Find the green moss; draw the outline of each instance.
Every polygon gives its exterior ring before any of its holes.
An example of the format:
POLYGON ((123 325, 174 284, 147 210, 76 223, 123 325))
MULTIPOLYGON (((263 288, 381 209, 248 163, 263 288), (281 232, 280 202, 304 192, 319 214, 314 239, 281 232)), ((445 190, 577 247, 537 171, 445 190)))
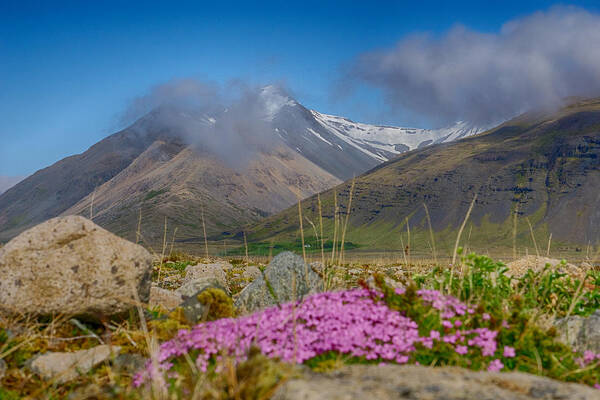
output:
POLYGON ((215 288, 210 288, 203 291, 197 296, 198 301, 209 308, 209 310, 206 318, 209 322, 217 319, 235 317, 235 311, 232 300, 223 290, 215 288))
POLYGON ((152 199, 156 197, 169 191, 168 189, 162 189, 157 191, 153 190, 150 190, 152 191, 148 192, 144 199, 144 201, 147 201, 152 199))

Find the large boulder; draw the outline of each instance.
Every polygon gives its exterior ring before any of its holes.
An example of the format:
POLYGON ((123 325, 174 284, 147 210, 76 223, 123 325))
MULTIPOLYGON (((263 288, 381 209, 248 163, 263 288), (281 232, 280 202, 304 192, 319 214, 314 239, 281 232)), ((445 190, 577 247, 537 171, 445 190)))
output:
POLYGON ((270 306, 300 299, 304 296, 322 290, 323 286, 323 278, 316 272, 300 257, 290 252, 283 252, 276 256, 260 275, 240 292, 235 302, 236 308, 243 313, 247 313, 270 306))
POLYGON ((580 351, 584 351, 588 350, 596 353, 600 353, 600 310, 596 310, 593 314, 588 317, 576 316, 571 316, 557 320, 555 324, 559 332, 561 341, 580 351))
POLYGON ((128 310, 135 304, 135 291, 142 302, 148 302, 151 282, 152 257, 144 248, 121 238, 101 228, 89 220, 79 216, 70 216, 51 219, 21 234, 0 249, 0 311, 41 315, 63 314, 95 317, 119 314, 128 310))
POLYGON ((50 352, 37 356, 28 363, 29 368, 45 380, 52 380, 58 383, 65 383, 87 373, 95 366, 105 361, 118 354, 120 350, 119 346, 100 345, 90 349, 71 352, 50 352))
POLYGON ((429 367, 410 365, 403 366, 397 365, 351 365, 332 373, 322 374, 307 371, 304 376, 286 382, 274 393, 273 400, 307 400, 330 399, 346 400, 355 399, 371 399, 390 400, 394 399, 429 400, 556 400, 562 399, 590 400, 599 398, 598 390, 586 386, 561 382, 528 374, 522 373, 478 372, 454 367, 429 367))

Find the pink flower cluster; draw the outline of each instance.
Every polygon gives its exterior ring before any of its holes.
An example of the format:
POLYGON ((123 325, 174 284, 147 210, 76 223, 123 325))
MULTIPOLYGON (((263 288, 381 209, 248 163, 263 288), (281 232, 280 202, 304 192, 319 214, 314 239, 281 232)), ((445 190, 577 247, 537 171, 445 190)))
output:
MULTIPOLYGON (((451 318, 472 314, 474 311, 452 296, 445 296, 434 290, 419 290, 418 294, 424 302, 439 311, 445 327, 444 333, 434 330, 424 337, 420 337, 417 324, 409 318, 389 308, 385 302, 376 300, 383 294, 363 289, 321 293, 300 301, 266 309, 253 314, 235 319, 223 319, 200 324, 189 331, 183 330, 173 339, 162 344, 157 357, 158 369, 149 364, 147 369, 136 376, 134 383, 136 387, 160 371, 168 371, 172 366, 171 360, 194 350, 200 350, 196 362, 197 368, 205 372, 212 357, 229 356, 239 361, 244 360, 250 348, 255 345, 266 356, 279 358, 285 361, 301 363, 314 357, 332 351, 369 360, 391 361, 402 364, 408 362, 410 354, 415 351, 415 344, 420 343, 427 348, 432 348, 435 340, 455 345, 455 351, 461 355, 469 353, 468 347, 479 347, 483 356, 492 356, 497 351, 496 332, 485 328, 461 330, 462 323, 458 318, 450 322, 451 318)), ((514 356, 514 349, 504 348, 504 357, 514 356)), ((489 365, 492 371, 502 367, 497 362, 489 365)))
POLYGON ((594 362, 599 362, 600 364, 600 353, 597 354, 592 351, 587 350, 583 352, 583 356, 575 359, 575 360, 582 368, 594 362))

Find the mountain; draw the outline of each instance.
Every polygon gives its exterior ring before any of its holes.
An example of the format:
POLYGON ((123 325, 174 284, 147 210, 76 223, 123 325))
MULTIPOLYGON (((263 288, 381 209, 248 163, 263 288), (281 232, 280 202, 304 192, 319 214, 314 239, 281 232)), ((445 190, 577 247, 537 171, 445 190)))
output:
POLYGON ((6 176, 0 176, 0 194, 1 194, 19 182, 24 179, 24 177, 6 176))
MULTIPOLYGON (((431 253, 431 244, 425 204, 429 213, 438 248, 446 253, 451 252, 460 226, 473 198, 477 195, 469 221, 463 234, 463 242, 485 249, 513 246, 513 225, 516 221, 516 247, 533 255, 536 247, 545 249, 551 233, 553 247, 575 248, 597 243, 600 237, 600 98, 578 102, 551 113, 527 113, 486 132, 449 143, 441 143, 404 153, 356 178, 349 218, 347 241, 381 249, 399 249, 408 243, 407 222, 413 245, 417 244, 422 251, 431 253)), ((244 229, 252 242, 288 241, 298 237, 298 209, 293 207, 244 229)), ((346 218, 352 181, 347 182, 320 194, 325 231, 328 238, 333 238, 334 192, 342 219, 346 218)), ((303 201, 303 215, 313 221, 319 221, 317 195, 303 201)))
POLYGON ((242 106, 230 107, 215 105, 197 109, 176 105, 162 106, 152 111, 127 128, 108 137, 81 154, 68 157, 30 176, 0 196, 0 241, 5 241, 27 228, 54 216, 71 214, 92 215, 97 223, 119 234, 132 239, 136 233, 140 211, 142 215, 142 236, 151 243, 161 240, 165 216, 171 226, 177 226, 179 238, 194 238, 202 234, 201 220, 203 213, 208 235, 217 235, 284 209, 302 198, 334 186, 408 150, 476 133, 478 129, 462 124, 440 130, 410 129, 367 125, 309 110, 273 85, 261 89, 242 106))
POLYGON ((481 132, 485 129, 463 122, 459 122, 448 128, 433 130, 372 125, 354 122, 346 118, 324 114, 306 108, 294 100, 280 93, 272 85, 262 89, 262 93, 278 111, 272 117, 272 126, 277 135, 281 138, 292 148, 302 153, 305 157, 341 179, 347 179, 360 174, 381 163, 391 159, 406 151, 436 143, 448 142, 481 132))

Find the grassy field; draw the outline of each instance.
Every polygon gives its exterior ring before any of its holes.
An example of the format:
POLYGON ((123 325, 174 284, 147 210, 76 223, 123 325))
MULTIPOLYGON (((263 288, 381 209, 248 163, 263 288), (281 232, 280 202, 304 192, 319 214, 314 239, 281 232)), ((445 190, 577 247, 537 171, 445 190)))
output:
MULTIPOLYGON (((448 268, 447 257, 415 257, 404 263, 405 254, 368 253, 365 249, 356 249, 346 255, 344 265, 331 265, 326 269, 329 280, 328 289, 336 291, 362 287, 370 277, 374 277, 390 310, 395 310, 417 322, 421 336, 435 330, 447 335, 448 330, 442 326, 443 320, 428 303, 416 294, 419 289, 432 290, 444 296, 450 295, 475 311, 467 316, 456 315, 453 319, 467 326, 498 331, 498 344, 516 350, 515 358, 498 356, 504 370, 517 370, 592 385, 600 382, 600 370, 594 366, 581 368, 573 350, 557 341, 553 320, 570 315, 588 315, 600 306, 600 266, 588 267, 585 283, 580 277, 564 276, 551 269, 510 279, 504 276, 505 265, 485 256, 468 255, 460 248, 457 266, 448 268), (402 293, 393 290, 383 281, 384 277, 408 288, 402 293)), ((249 349, 248 357, 238 360, 227 357, 215 359, 206 372, 197 371, 193 362, 198 353, 194 351, 187 356, 173 359, 177 379, 155 380, 137 389, 131 385, 136 371, 119 364, 116 359, 94 368, 91 372, 65 384, 42 380, 27 369, 27 361, 37 354, 49 351, 71 351, 94 347, 101 341, 122 347, 121 353, 136 357, 149 358, 158 351, 157 345, 174 337, 179 330, 192 328, 180 313, 142 305, 127 318, 103 323, 75 322, 70 316, 59 316, 49 319, 30 319, 3 316, 0 320, 0 358, 7 363, 7 372, 1 382, 0 399, 35 398, 61 399, 93 394, 99 398, 139 399, 196 398, 202 399, 247 398, 268 398, 275 388, 298 372, 294 364, 267 357, 258 349, 249 349)), ((234 295, 248 283, 242 279, 243 270, 250 265, 264 267, 267 257, 203 258, 174 252, 155 265, 154 281, 162 287, 173 289, 189 264, 212 261, 230 261, 234 267, 226 276, 234 295)), ((446 344, 441 342, 430 348, 419 346, 410 354, 407 362, 431 365, 455 365, 473 369, 486 369, 492 358, 475 348, 464 354, 459 354, 446 344)), ((347 363, 378 363, 382 359, 367 359, 333 352, 310 358, 303 363, 318 371, 334 369, 347 363)), ((206 316, 208 321, 237 315, 233 308, 214 307, 222 311, 206 316)), ((321 253, 309 253, 311 258, 318 260, 321 253)))

